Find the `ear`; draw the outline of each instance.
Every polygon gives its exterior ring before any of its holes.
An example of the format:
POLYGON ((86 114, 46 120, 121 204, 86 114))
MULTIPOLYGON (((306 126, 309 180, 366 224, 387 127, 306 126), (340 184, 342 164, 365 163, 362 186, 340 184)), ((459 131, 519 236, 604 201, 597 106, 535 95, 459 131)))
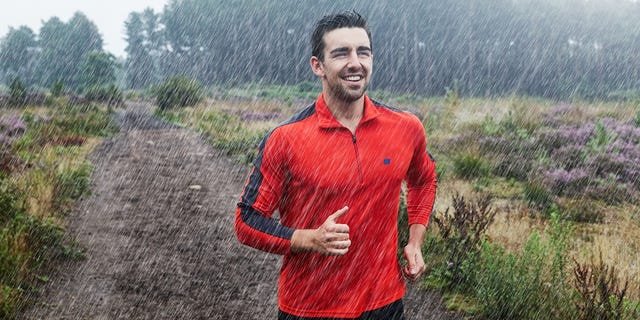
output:
POLYGON ((315 56, 312 56, 310 60, 310 65, 312 70, 315 75, 321 78, 323 78, 325 75, 322 62, 315 56))

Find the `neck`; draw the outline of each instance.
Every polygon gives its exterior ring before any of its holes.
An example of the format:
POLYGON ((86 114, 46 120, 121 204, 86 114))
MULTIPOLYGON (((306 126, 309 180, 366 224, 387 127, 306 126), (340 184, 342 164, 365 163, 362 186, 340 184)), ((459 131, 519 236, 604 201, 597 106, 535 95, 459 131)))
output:
POLYGON ((324 93, 324 99, 329 109, 337 121, 354 133, 355 133, 355 129, 362 118, 364 113, 364 95, 357 100, 349 102, 343 100, 337 99, 331 95, 324 93))

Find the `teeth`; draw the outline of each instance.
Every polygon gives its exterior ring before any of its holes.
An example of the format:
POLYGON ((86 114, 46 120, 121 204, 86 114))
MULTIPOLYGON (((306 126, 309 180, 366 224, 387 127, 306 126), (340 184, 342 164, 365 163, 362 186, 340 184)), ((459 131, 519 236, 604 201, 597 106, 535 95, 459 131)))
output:
POLYGON ((351 81, 358 81, 362 78, 359 76, 350 76, 346 78, 346 80, 351 81))

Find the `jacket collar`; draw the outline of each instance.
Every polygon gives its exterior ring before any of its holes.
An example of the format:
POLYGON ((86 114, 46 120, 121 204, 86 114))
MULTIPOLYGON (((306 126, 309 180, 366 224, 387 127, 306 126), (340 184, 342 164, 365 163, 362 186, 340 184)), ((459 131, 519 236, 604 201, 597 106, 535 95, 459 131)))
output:
MULTIPOLYGON (((343 127, 343 125, 339 123, 331 112, 324 100, 323 94, 320 94, 315 103, 315 107, 318 119, 318 125, 322 128, 336 128, 343 127)), ((360 121, 359 125, 376 118, 379 114, 379 112, 372 102, 369 97, 365 93, 364 98, 364 115, 360 121)))

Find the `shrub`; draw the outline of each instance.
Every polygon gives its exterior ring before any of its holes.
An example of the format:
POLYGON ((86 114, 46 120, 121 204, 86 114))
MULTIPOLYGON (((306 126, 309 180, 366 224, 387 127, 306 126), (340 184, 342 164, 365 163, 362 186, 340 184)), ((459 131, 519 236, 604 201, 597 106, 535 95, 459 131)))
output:
POLYGON ((197 81, 184 77, 171 77, 158 86, 154 91, 154 95, 158 106, 162 111, 173 107, 179 107, 192 106, 201 101, 203 97, 201 85, 197 81))
POLYGON ((0 145, 3 149, 7 148, 12 142, 24 134, 26 130, 26 126, 20 117, 14 116, 9 116, 4 118, 0 118, 0 145))
POLYGON ((24 211, 23 209, 18 196, 18 191, 14 184, 10 182, 7 178, 0 177, 0 227, 4 227, 8 222, 12 220, 14 216, 24 211))
POLYGON ((479 144, 482 155, 490 161, 492 170, 494 174, 507 178, 513 178, 522 181, 527 179, 535 166, 540 152, 537 146, 534 142, 527 140, 523 140, 516 135, 512 133, 504 136, 481 138, 479 144))
MULTIPOLYGON (((640 201, 640 129, 630 122, 624 122, 611 118, 592 120, 585 119, 577 108, 570 106, 557 106, 549 111, 541 121, 546 125, 539 127, 531 126, 534 131, 530 133, 508 117, 500 123, 489 122, 491 130, 486 131, 487 121, 485 121, 485 136, 479 140, 479 158, 489 162, 494 174, 500 176, 526 182, 534 181, 536 185, 530 185, 525 190, 524 197, 532 204, 542 209, 547 201, 554 197, 585 198, 592 200, 602 200, 608 203, 640 201), (569 113, 573 119, 571 124, 561 118, 569 113), (549 194, 545 195, 541 188, 546 188, 549 194), (583 119, 582 123, 574 119, 583 119)), ((458 161, 458 169, 473 167, 469 160, 461 156, 458 161)))
POLYGON ((14 77, 9 86, 10 93, 10 97, 9 104, 12 106, 23 106, 26 104, 27 96, 27 89, 25 85, 19 77, 14 77))
POLYGON ((123 104, 123 95, 121 90, 112 84, 108 86, 92 86, 85 91, 85 98, 90 101, 93 101, 106 104, 109 106, 115 106, 123 104))
POLYGON ((474 272, 470 265, 474 264, 474 260, 486 235, 486 230, 495 218, 496 212, 490 207, 491 199, 490 195, 483 195, 471 201, 467 201, 463 196, 457 194, 452 197, 454 213, 450 213, 449 208, 440 215, 433 215, 432 220, 437 225, 443 244, 439 247, 445 250, 443 253, 446 259, 446 265, 440 267, 439 273, 450 286, 463 288, 471 284, 470 278, 474 272))
POLYGON ((574 279, 573 284, 577 293, 575 302, 578 310, 578 319, 586 320, 597 319, 605 320, 616 319, 637 319, 640 315, 640 310, 637 308, 629 308, 629 304, 625 304, 625 298, 628 287, 628 280, 623 283, 619 280, 615 271, 615 267, 606 265, 600 256, 599 263, 581 264, 574 258, 575 265, 573 269, 574 279))
POLYGON ((567 284, 566 257, 566 245, 569 225, 563 223, 556 217, 552 219, 552 224, 548 240, 544 241, 540 235, 534 231, 529 237, 521 253, 507 253, 501 247, 485 242, 482 247, 474 285, 475 295, 482 307, 482 315, 488 319, 574 319, 575 309, 570 300, 571 293, 567 284))
POLYGON ((459 177, 465 179, 470 179, 482 177, 487 176, 490 170, 488 164, 485 163, 482 158, 471 154, 465 154, 454 159, 453 165, 455 174, 459 177))
POLYGON ((84 163, 77 168, 66 168, 58 171, 55 178, 53 187, 54 199, 55 202, 54 207, 63 212, 67 211, 70 204, 74 201, 88 194, 92 167, 88 163, 84 163))
POLYGON ((57 80, 51 85, 50 92, 53 97, 59 97, 64 93, 65 85, 64 87, 64 82, 61 80, 57 80))
POLYGON ((524 183, 523 188, 524 197, 529 205, 540 210, 545 210, 551 206, 554 202, 553 197, 549 189, 542 184, 535 181, 532 181, 524 183))

